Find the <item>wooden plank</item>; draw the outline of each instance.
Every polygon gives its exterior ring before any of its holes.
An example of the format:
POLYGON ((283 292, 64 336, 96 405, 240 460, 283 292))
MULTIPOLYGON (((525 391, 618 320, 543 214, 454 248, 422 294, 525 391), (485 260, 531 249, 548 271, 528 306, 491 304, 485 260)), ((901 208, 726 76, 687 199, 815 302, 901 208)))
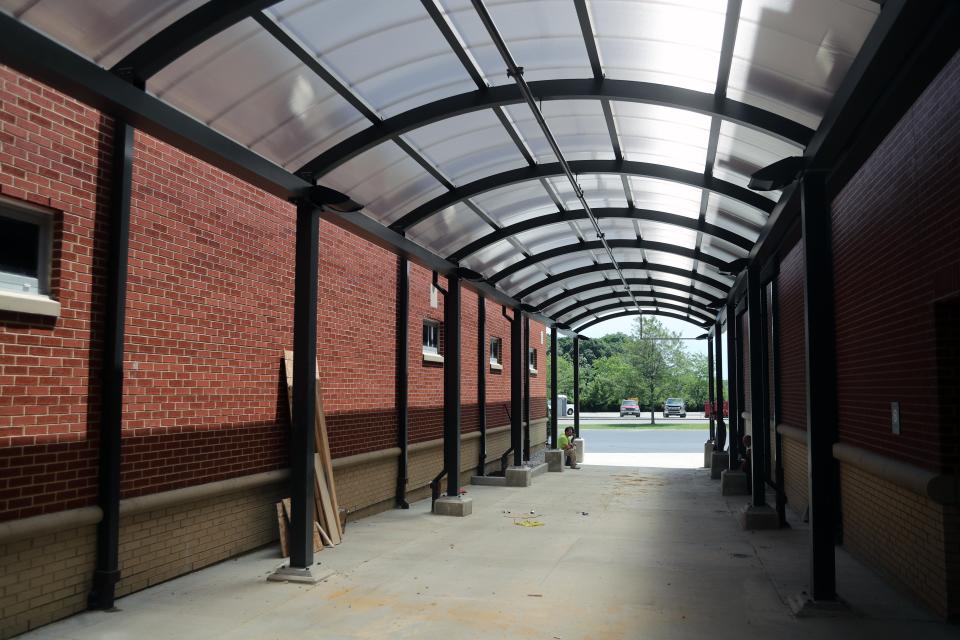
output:
MULTIPOLYGON (((339 504, 337 499, 334 476, 324 412, 319 381, 318 377, 317 390, 317 418, 316 423, 317 431, 316 436, 317 450, 321 455, 322 464, 326 477, 329 499, 334 516, 339 514, 339 504)), ((334 539, 344 534, 339 522, 339 517, 333 517, 334 523, 330 526, 338 532, 334 539)))
MULTIPOLYGON (((315 525, 313 532, 313 539, 314 553, 322 551, 324 545, 315 525)), ((289 522, 291 511, 290 498, 284 498, 281 502, 286 518, 289 522)))
POLYGON ((341 537, 337 523, 337 515, 333 508, 330 494, 327 486, 322 476, 322 471, 320 458, 320 454, 314 453, 314 460, 317 479, 317 485, 319 489, 323 507, 324 521, 325 527, 334 543, 338 545, 341 541, 341 537))
POLYGON ((288 537, 289 533, 287 525, 287 518, 284 511, 284 506, 282 502, 276 504, 277 517, 278 523, 280 544, 282 557, 289 557, 289 552, 288 537))
POLYGON ((315 523, 317 529, 324 543, 332 548, 334 546, 332 541, 326 532, 319 523, 315 523))

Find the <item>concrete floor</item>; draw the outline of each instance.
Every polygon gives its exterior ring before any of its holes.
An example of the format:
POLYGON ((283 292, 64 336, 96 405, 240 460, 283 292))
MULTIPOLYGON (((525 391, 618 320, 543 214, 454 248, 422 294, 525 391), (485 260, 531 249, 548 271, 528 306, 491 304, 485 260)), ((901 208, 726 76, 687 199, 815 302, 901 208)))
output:
POLYGON ((418 502, 408 511, 393 511, 348 524, 344 544, 318 554, 317 574, 329 577, 313 586, 265 582, 265 578, 280 562, 276 548, 263 549, 119 600, 119 612, 88 612, 26 635, 25 639, 135 639, 486 638, 506 636, 528 638, 761 639, 958 638, 960 628, 938 622, 842 552, 838 553, 841 592, 854 612, 843 617, 796 619, 790 615, 785 599, 806 587, 806 533, 800 523, 790 530, 752 533, 740 531, 733 516, 745 498, 724 499, 705 470, 587 466, 581 470, 540 476, 530 488, 469 487, 475 513, 463 519, 429 515, 429 501, 418 502), (533 511, 543 527, 515 527, 513 515, 533 511))

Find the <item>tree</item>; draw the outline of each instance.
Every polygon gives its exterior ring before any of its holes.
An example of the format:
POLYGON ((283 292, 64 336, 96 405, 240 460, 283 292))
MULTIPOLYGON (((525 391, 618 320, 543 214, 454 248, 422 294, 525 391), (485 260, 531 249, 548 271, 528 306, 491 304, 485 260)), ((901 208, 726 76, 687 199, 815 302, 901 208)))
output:
POLYGON ((613 407, 618 407, 622 399, 632 395, 636 382, 635 370, 624 353, 611 356, 598 359, 593 363, 590 379, 584 390, 583 398, 585 406, 595 409, 609 410, 613 407))
POLYGON ((655 408, 658 400, 668 388, 671 378, 671 370, 681 361, 684 351, 679 333, 669 332, 655 317, 642 316, 635 321, 631 354, 631 360, 634 367, 641 399, 649 402, 651 415, 651 424, 655 424, 655 408))
MULTIPOLYGON (((562 349, 558 348, 558 376, 557 380, 558 394, 562 394, 567 396, 571 403, 573 400, 573 365, 569 355, 564 355, 562 349)), ((547 384, 548 394, 551 387, 551 383, 553 374, 552 367, 547 366, 547 384)), ((548 357, 549 355, 549 346, 548 348, 548 357)))

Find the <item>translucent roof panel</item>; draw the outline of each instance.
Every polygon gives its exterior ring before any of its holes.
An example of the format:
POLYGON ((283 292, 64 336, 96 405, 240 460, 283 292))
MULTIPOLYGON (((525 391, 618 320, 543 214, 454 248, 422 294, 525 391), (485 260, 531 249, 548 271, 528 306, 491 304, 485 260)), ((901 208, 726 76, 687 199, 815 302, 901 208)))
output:
MULTIPOLYGON (((581 174, 576 177, 588 204, 592 208, 605 208, 616 207, 621 208, 627 206, 627 200, 622 181, 619 175, 607 174, 581 174)), ((582 209, 582 204, 574 192, 569 180, 565 177, 549 178, 549 183, 568 209, 582 209)))
POLYGON ((504 240, 493 244, 480 250, 461 260, 461 264, 482 274, 486 277, 490 277, 502 269, 525 258, 509 240, 504 240))
POLYGON ((507 226, 540 215, 555 213, 558 209, 539 181, 528 181, 493 190, 473 197, 472 201, 482 209, 501 226, 507 226))
POLYGON ((362 116, 274 38, 249 18, 222 32, 193 49, 160 72, 148 84, 148 89, 154 94, 244 145, 248 146, 277 163, 290 169, 299 168, 303 155, 317 152, 368 126, 362 116))
POLYGON ((722 40, 726 3, 716 0, 663 0, 657 1, 589 0, 589 7, 602 66, 606 77, 671 85, 711 93, 715 91, 722 40))
POLYGON ((483 177, 527 165, 517 147, 492 111, 485 110, 466 114, 440 121, 405 134, 404 138, 428 160, 455 184, 461 185, 483 177))
MULTIPOLYGON (((581 33, 574 4, 566 0, 531 0, 524 2, 513 0, 491 0, 485 3, 492 18, 517 64, 524 67, 524 76, 528 82, 539 80, 562 78, 593 77, 585 45, 581 33)), ((491 85, 510 84, 514 81, 507 76, 503 60, 469 0, 440 0, 440 4, 444 7, 450 22, 459 34, 465 46, 491 85)))
POLYGON ((354 0, 287 0, 269 9, 275 17, 320 58, 321 62, 384 118, 434 100, 474 89, 475 85, 420 2, 416 0, 364 0, 362 7, 354 0))
POLYGON ((462 245, 473 241, 491 232, 491 227, 468 206, 462 203, 458 203, 443 210, 407 230, 406 236, 415 242, 441 256, 447 257, 462 245))
MULTIPOLYGON (((549 127, 567 160, 614 159, 614 153, 601 104, 598 100, 548 100, 539 105, 549 127)), ((537 161, 541 163, 557 162, 557 159, 528 106, 524 104, 507 106, 506 110, 537 161)))
POLYGON ((760 231, 765 224, 767 219, 766 214, 757 209, 738 200, 713 193, 709 193, 705 220, 709 223, 724 227, 746 238, 754 240, 758 237, 760 231))
POLYGON ((703 253, 720 259, 727 262, 740 258, 744 258, 750 255, 748 251, 719 239, 705 235, 701 244, 701 249, 703 253))
MULTIPOLYGON (((714 172, 714 176, 746 188, 748 187, 750 176, 756 171, 786 157, 802 155, 804 151, 801 147, 781 140, 765 133, 723 120, 720 128, 714 172)), ((780 191, 759 192, 775 201, 780 198, 780 191)))
POLYGON ((709 116, 688 111, 656 105, 612 101, 611 106, 623 155, 627 160, 667 165, 698 172, 703 172, 706 160, 711 120, 709 116))
MULTIPOLYGON (((693 270, 693 260, 671 253, 649 250, 644 252, 650 263, 669 266, 685 270, 693 270)), ((614 249, 614 253, 619 261, 636 261, 638 258, 636 250, 614 249)))
POLYGON ((691 249, 695 247, 697 234, 695 230, 655 222, 641 221, 639 223, 641 235, 644 240, 663 243, 667 243, 691 249))
POLYGON ((108 2, 85 2, 74 0, 0 0, 1 9, 104 67, 110 68, 139 46, 166 27, 203 4, 207 0, 112 0, 108 2))
POLYGON ((558 223, 537 228, 514 236, 529 252, 535 255, 559 247, 573 244, 578 240, 568 223, 558 223))
POLYGON ((628 180, 634 204, 636 208, 656 210, 692 218, 699 218, 702 189, 683 184, 652 178, 631 176, 628 180))
POLYGON ((743 0, 729 82, 728 97, 777 113, 812 128, 817 127, 830 101, 862 45, 880 10, 880 3, 869 0, 743 0))
POLYGON ((353 199, 364 206, 364 211, 383 224, 389 224, 419 205, 445 192, 445 188, 393 142, 387 142, 361 154, 324 176, 324 184, 347 194, 353 199))

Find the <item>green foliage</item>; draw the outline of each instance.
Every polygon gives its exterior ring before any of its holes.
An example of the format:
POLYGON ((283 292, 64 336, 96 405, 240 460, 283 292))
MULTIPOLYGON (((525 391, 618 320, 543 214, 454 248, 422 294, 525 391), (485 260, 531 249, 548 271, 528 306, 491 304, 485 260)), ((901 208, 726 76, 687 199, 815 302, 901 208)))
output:
MULTIPOLYGON (((580 357, 581 409, 585 411, 616 411, 624 398, 637 398, 645 411, 660 411, 667 397, 682 397, 691 411, 700 410, 708 398, 707 360, 705 355, 688 352, 684 341, 678 339, 681 335, 668 330, 654 317, 642 316, 636 320, 632 334, 616 333, 589 340, 582 340, 580 344, 580 357)), ((558 341, 558 393, 566 395, 572 402, 573 390, 572 338, 561 337, 558 341)))

